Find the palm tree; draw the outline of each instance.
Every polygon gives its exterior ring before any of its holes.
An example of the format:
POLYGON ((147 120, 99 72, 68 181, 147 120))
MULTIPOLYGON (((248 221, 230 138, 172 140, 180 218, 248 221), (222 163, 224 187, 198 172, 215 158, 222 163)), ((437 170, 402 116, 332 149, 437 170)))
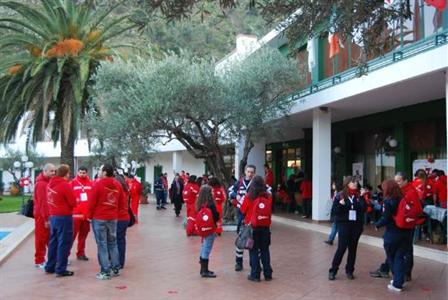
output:
POLYGON ((120 3, 101 13, 94 9, 92 1, 54 0, 41 0, 40 6, 28 5, 13 1, 0 1, 0 8, 8 8, 14 13, 10 16, 0 18, 0 30, 6 32, 0 40, 0 53, 3 54, 0 63, 0 140, 4 143, 8 143, 14 138, 21 120, 26 120, 24 123, 29 143, 35 143, 41 138, 45 129, 49 128, 50 120, 54 119, 51 128, 51 137, 54 143, 61 142, 61 163, 66 163, 73 167, 74 163, 74 146, 82 119, 89 108, 89 88, 92 84, 91 77, 102 60, 111 60, 117 49, 125 45, 113 45, 111 40, 138 25, 130 20, 130 15, 111 15, 120 3))

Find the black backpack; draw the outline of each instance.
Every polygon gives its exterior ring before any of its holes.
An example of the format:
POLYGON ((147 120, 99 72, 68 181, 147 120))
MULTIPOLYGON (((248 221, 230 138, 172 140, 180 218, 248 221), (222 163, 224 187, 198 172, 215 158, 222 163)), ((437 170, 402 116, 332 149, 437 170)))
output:
POLYGON ((22 205, 21 211, 20 213, 25 216, 30 218, 34 218, 33 212, 34 206, 34 202, 32 198, 26 202, 26 203, 22 205))

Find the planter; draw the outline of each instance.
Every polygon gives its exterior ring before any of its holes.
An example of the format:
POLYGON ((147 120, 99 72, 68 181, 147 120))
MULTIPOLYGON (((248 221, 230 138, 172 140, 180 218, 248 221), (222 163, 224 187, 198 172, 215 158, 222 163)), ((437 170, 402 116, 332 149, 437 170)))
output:
POLYGON ((15 184, 12 184, 10 190, 10 195, 13 196, 18 196, 20 192, 20 191, 19 187, 15 184))

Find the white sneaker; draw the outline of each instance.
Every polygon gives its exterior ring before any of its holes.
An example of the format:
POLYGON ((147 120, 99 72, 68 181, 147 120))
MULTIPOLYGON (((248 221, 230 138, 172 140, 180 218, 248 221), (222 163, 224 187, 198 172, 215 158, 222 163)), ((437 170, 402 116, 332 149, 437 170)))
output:
MULTIPOLYGON (((393 285, 393 278, 390 282, 391 285, 393 285)), ((405 287, 405 283, 404 282, 402 286, 405 287)))
POLYGON ((35 264, 35 268, 39 269, 44 270, 45 268, 46 263, 45 262, 40 264, 35 264))
POLYGON ((110 280, 111 278, 109 274, 101 272, 100 272, 96 274, 96 278, 100 280, 110 280))
POLYGON ((389 284, 387 287, 390 291, 397 292, 402 292, 402 289, 394 287, 393 284, 389 284))

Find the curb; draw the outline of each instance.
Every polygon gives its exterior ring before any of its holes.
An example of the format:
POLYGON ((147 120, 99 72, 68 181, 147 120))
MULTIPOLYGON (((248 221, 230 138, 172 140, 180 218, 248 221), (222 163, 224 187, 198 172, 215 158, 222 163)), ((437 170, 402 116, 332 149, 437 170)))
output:
POLYGON ((13 230, 10 234, 0 241, 0 265, 5 262, 10 255, 34 232, 34 220, 27 220, 26 222, 13 230))

